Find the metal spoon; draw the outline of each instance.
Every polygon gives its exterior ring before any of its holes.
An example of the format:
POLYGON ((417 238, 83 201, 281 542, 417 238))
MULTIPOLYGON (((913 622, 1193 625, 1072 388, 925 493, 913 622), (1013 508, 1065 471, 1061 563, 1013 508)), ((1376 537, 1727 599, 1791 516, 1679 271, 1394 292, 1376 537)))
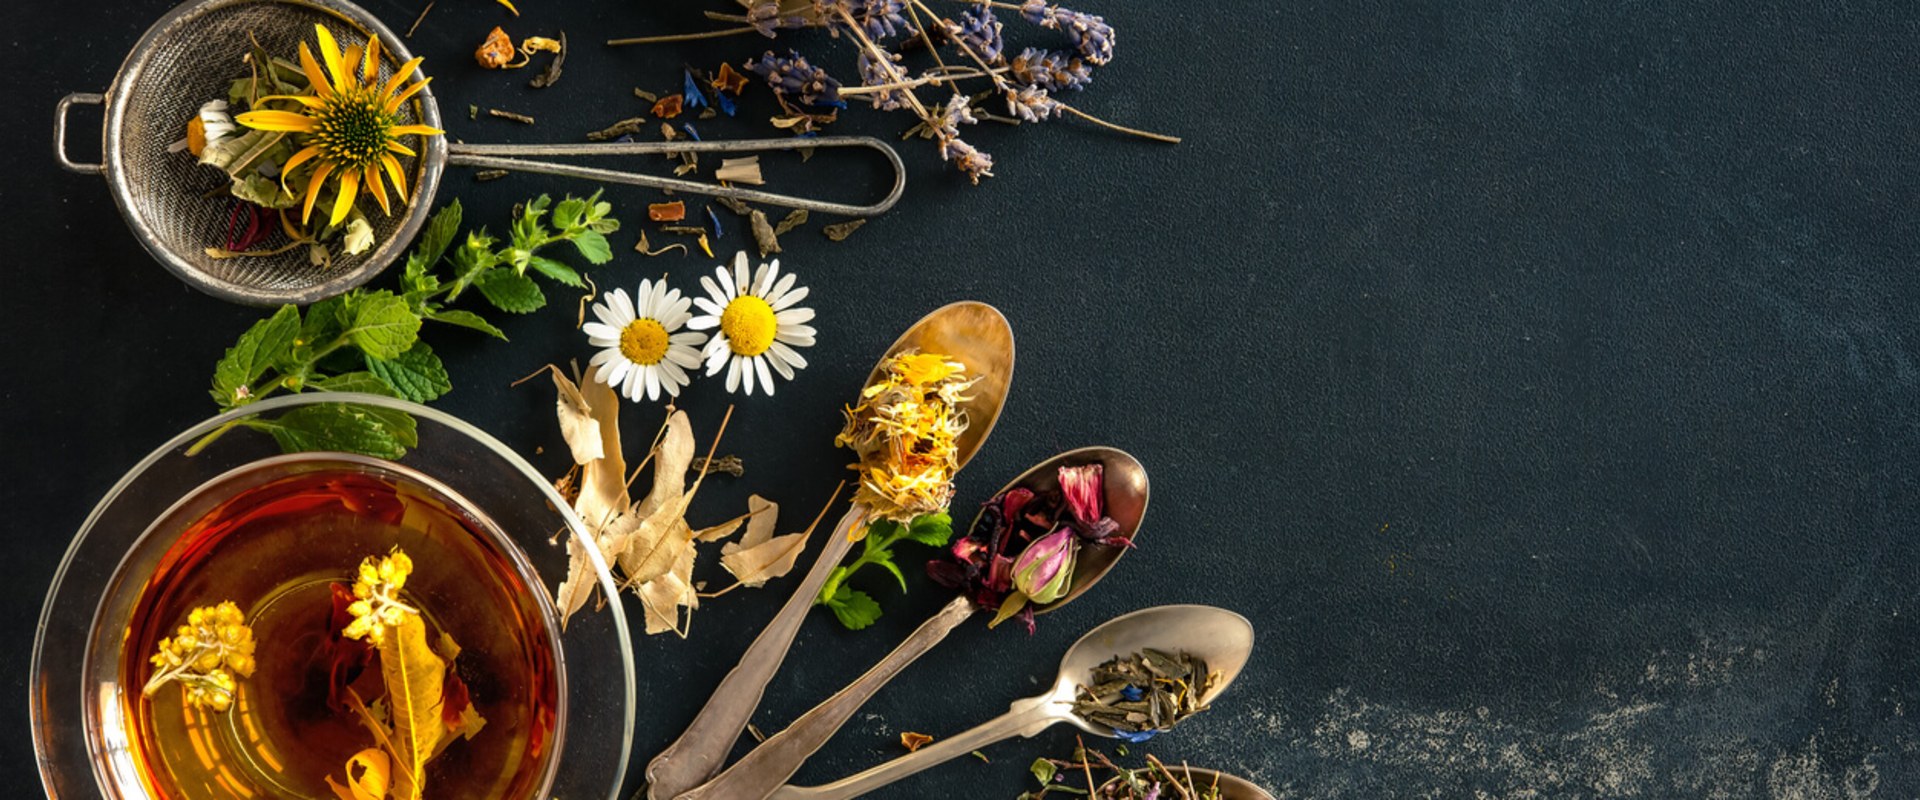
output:
MULTIPOLYGON (((1191 778, 1191 786, 1201 790, 1218 787, 1221 800, 1275 800, 1274 796, 1266 790, 1242 778, 1215 770, 1168 765, 1167 770, 1182 778, 1191 778)), ((1116 788, 1121 784, 1122 777, 1116 776, 1101 785, 1101 789, 1116 788)))
POLYGON ((1250 657, 1254 638, 1251 623, 1236 613, 1208 606, 1176 605, 1144 609, 1110 620, 1084 635, 1063 658, 1056 681, 1049 693, 1015 702, 1008 713, 970 730, 929 744, 910 754, 833 783, 813 787, 783 786, 767 796, 769 800, 840 800, 856 797, 951 759, 1013 736, 1030 737, 1063 720, 1091 734, 1113 738, 1114 731, 1094 726, 1074 714, 1071 705, 1077 689, 1096 666, 1117 655, 1131 654, 1146 648, 1193 653, 1219 672, 1219 679, 1201 702, 1210 704, 1233 682, 1250 657))
MULTIPOLYGON (((762 798, 782 784, 882 687, 976 612, 976 604, 963 592, 930 618, 871 669, 836 694, 822 702, 707 783, 678 796, 676 800, 762 798)), ((1132 455, 1111 447, 1088 447, 1062 453, 1032 467, 1001 489, 996 497, 1020 486, 1040 493, 1057 489, 1059 468, 1097 463, 1103 464, 1105 509, 1118 526, 1117 534, 1132 539, 1138 530, 1149 499, 1149 483, 1145 469, 1132 455)), ((1068 594, 1050 603, 1035 606, 1036 614, 1052 611, 1072 601, 1100 580, 1130 548, 1084 546, 1079 552, 1068 594)), ((971 526, 978 529, 983 515, 977 513, 971 526)))
MULTIPOLYGON (((777 614, 743 654, 738 665, 727 674, 685 732, 647 765, 648 800, 664 800, 701 784, 719 770, 758 705, 771 678, 779 668, 819 590, 852 546, 851 534, 866 522, 870 510, 856 503, 838 523, 806 576, 777 614)), ((908 349, 945 354, 967 366, 967 374, 979 378, 962 407, 969 425, 957 441, 957 463, 963 467, 977 451, 998 420, 1006 399, 1016 359, 1011 325, 996 308, 980 302, 962 301, 934 310, 903 333, 869 375, 867 386, 879 379, 885 359, 908 349)))

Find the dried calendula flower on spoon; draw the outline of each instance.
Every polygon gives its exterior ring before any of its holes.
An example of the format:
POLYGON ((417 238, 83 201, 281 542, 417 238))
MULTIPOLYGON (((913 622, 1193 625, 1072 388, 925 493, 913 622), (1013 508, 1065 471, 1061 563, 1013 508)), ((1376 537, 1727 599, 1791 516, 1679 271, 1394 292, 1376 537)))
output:
POLYGON ((854 502, 872 509, 875 518, 910 524, 917 516, 943 511, 952 498, 952 477, 958 466, 957 438, 967 429, 967 419, 959 407, 968 397, 964 394, 978 379, 966 376, 964 364, 940 354, 905 351, 883 363, 881 378, 865 389, 857 406, 846 409, 847 424, 834 442, 854 450, 860 459, 852 467, 861 475, 854 502))

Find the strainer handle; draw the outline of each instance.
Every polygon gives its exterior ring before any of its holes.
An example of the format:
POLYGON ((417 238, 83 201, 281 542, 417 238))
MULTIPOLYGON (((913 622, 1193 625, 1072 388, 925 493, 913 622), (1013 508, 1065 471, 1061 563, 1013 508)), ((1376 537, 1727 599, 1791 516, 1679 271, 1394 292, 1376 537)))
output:
POLYGON ((54 129, 56 159, 60 166, 69 171, 81 174, 103 175, 105 170, 103 164, 84 164, 73 161, 68 155, 65 149, 68 112, 71 106, 77 104, 104 105, 105 95, 97 93, 71 93, 62 98, 57 105, 54 129))
POLYGON ((860 218, 874 216, 889 210, 903 194, 906 176, 905 167, 898 153, 886 142, 863 135, 750 140, 542 145, 480 145, 457 143, 449 145, 447 164, 572 177, 603 182, 643 186, 860 218), (726 186, 657 175, 527 159, 521 157, 638 155, 687 152, 742 153, 836 147, 856 147, 876 150, 886 159, 895 177, 888 195, 871 205, 853 205, 762 191, 738 186, 726 186))

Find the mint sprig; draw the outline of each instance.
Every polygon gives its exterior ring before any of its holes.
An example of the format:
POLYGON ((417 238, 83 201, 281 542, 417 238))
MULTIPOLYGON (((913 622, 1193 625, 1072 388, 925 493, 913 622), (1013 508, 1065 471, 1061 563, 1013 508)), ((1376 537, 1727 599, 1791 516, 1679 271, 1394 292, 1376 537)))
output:
POLYGON ((882 614, 879 604, 868 593, 846 586, 845 581, 867 565, 880 566, 895 577, 903 593, 908 590, 904 574, 895 562, 893 548, 904 541, 935 547, 945 546, 952 537, 951 516, 944 511, 917 516, 907 525, 883 518, 869 524, 866 536, 862 541, 862 551, 853 561, 835 568, 817 596, 815 604, 828 607, 844 627, 853 630, 863 629, 874 623, 882 614))
MULTIPOLYGON (((222 412, 240 408, 282 391, 357 391, 428 403, 452 390, 452 382, 441 359, 420 335, 426 321, 477 331, 505 341, 506 335, 474 310, 447 308, 470 286, 498 311, 521 314, 538 310, 548 301, 528 270, 570 287, 586 285, 576 270, 551 256, 551 249, 565 243, 592 266, 607 263, 613 257, 604 235, 620 228, 598 191, 587 199, 568 197, 555 206, 546 194, 517 207, 507 243, 501 244, 483 229, 471 231, 456 245, 464 211, 457 200, 437 211, 427 223, 401 273, 399 291, 357 289, 301 309, 287 304, 248 329, 215 365, 211 393, 222 412)), ((194 454, 234 427, 250 428, 273 436, 285 450, 340 450, 396 459, 416 443, 414 419, 403 413, 343 404, 324 404, 297 409, 270 420, 253 417, 237 420, 208 434, 187 451, 194 454)))

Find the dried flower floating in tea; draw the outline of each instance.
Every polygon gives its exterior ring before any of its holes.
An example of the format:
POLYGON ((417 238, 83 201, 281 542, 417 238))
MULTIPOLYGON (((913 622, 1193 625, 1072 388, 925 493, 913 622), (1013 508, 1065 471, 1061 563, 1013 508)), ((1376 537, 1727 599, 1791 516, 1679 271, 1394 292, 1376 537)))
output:
POLYGON ((232 706, 237 677, 250 677, 253 673, 255 644, 251 630, 238 606, 229 600, 214 605, 192 609, 186 623, 180 626, 173 637, 163 638, 158 644, 158 652, 149 659, 156 669, 142 690, 144 696, 151 697, 165 684, 178 681, 184 689, 186 704, 191 707, 205 707, 219 713, 232 706))
POLYGON ((1169 653, 1149 648, 1127 656, 1118 656, 1096 667, 1090 675, 1090 683, 1079 686, 1072 712, 1092 725, 1112 729, 1117 737, 1129 742, 1144 741, 1159 732, 1169 730, 1181 721, 1208 708, 1204 700, 1217 681, 1219 673, 1210 671, 1204 660, 1185 652, 1169 653))

